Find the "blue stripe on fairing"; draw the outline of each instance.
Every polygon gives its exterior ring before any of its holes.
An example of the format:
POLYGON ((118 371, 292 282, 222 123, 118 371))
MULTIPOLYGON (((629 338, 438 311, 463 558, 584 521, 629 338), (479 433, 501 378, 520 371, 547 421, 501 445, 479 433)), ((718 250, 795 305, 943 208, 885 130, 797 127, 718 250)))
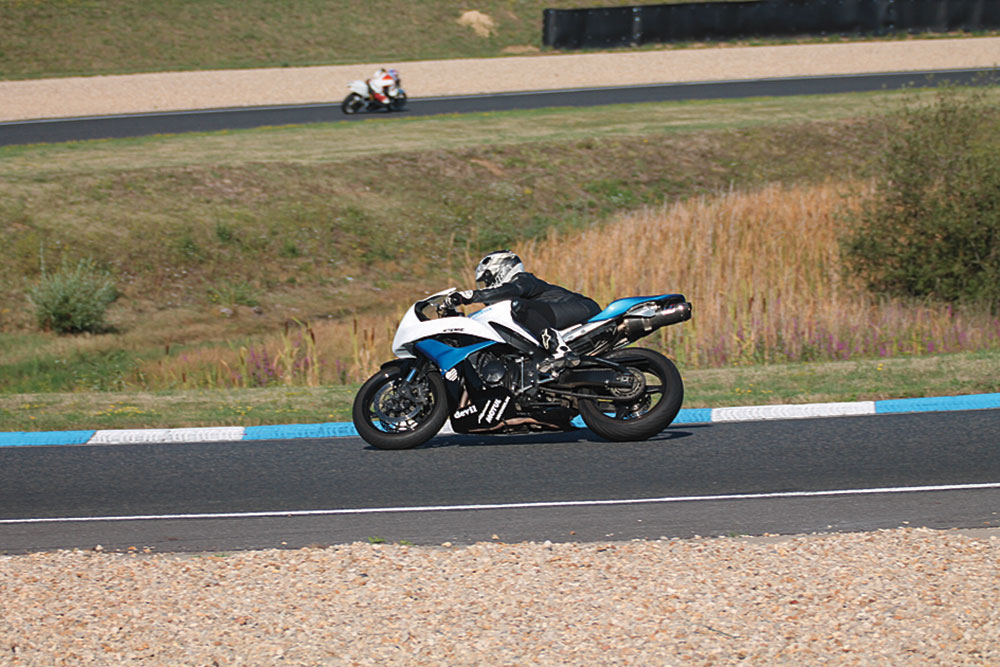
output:
POLYGON ((619 299, 612 302, 602 311, 587 321, 592 322, 601 321, 614 318, 624 313, 634 306, 645 302, 665 299, 680 296, 676 294, 662 294, 664 295, 628 297, 619 299))
POLYGON ((459 348, 452 347, 433 339, 425 339, 416 343, 415 348, 435 362, 442 371, 446 371, 452 368, 476 351, 495 344, 495 341, 485 341, 459 348))

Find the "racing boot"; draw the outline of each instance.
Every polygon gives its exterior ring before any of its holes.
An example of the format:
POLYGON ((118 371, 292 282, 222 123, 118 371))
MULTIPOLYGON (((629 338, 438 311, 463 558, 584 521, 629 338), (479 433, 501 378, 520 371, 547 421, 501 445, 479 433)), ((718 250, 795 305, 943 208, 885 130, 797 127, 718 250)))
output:
POLYGON ((564 368, 577 366, 580 362, 579 356, 574 353, 562 338, 558 331, 550 327, 540 331, 540 340, 542 347, 549 355, 537 363, 539 372, 545 374, 551 374, 564 368))

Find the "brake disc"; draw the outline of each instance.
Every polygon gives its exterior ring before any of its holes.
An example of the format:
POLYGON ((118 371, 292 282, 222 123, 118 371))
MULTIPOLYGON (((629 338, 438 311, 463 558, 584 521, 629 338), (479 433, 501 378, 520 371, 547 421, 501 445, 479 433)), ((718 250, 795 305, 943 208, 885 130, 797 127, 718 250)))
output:
MULTIPOLYGON (((398 429, 413 421, 422 411, 422 404, 411 399, 399 391, 400 387, 395 383, 381 387, 372 400, 372 410, 375 416, 384 424, 398 429)), ((420 392, 412 392, 417 387, 411 387, 411 394, 417 394, 418 399, 420 392)))

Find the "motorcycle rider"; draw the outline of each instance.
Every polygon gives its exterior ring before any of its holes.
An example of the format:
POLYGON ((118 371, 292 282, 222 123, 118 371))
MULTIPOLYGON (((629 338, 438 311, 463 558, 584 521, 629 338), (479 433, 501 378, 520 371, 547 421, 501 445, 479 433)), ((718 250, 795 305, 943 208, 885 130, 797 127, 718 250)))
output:
POLYGON ((400 77, 398 71, 393 68, 386 70, 385 68, 381 68, 375 72, 372 78, 367 81, 372 97, 379 102, 387 106, 391 98, 395 96, 400 83, 400 77))
POLYGON ((547 373, 580 361, 558 334, 558 330, 581 322, 601 312, 601 307, 592 299, 559 286, 548 283, 525 271, 522 260, 510 250, 498 250, 485 255, 474 270, 478 289, 453 292, 446 298, 450 306, 480 302, 486 305, 510 299, 513 317, 538 339, 549 356, 539 363, 539 371, 547 373))

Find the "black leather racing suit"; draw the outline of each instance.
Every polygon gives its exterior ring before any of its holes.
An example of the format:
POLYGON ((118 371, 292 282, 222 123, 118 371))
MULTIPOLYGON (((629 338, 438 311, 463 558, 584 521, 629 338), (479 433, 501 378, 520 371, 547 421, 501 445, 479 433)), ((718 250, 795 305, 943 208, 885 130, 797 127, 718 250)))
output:
POLYGON ((583 321, 599 313, 602 309, 592 299, 559 286, 550 284, 527 272, 521 272, 508 282, 498 287, 472 291, 471 301, 489 305, 507 299, 513 300, 512 313, 515 319, 538 338, 542 330, 549 327, 561 329, 583 321))

